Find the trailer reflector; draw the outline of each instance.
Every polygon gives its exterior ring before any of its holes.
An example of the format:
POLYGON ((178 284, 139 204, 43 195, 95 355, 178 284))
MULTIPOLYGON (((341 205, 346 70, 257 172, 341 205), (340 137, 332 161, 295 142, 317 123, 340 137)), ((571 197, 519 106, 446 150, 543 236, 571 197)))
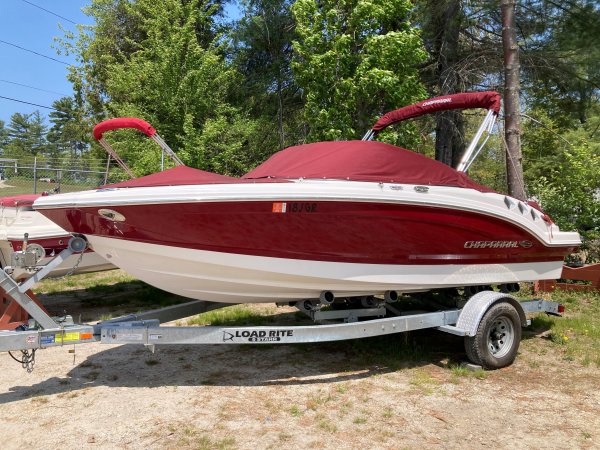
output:
POLYGON ((565 311, 565 306, 563 304, 559 304, 558 306, 558 310, 557 310, 559 314, 563 314, 565 311))

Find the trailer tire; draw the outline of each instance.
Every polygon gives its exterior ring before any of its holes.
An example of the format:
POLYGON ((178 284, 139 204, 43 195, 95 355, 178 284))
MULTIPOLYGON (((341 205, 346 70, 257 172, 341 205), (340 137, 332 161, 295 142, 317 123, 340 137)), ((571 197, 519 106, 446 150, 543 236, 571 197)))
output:
POLYGON ((465 336, 465 347, 468 358, 475 364, 480 365, 485 369, 498 369, 511 365, 516 357, 520 343, 522 334, 521 322, 519 314, 514 306, 508 302, 502 301, 492 305, 483 316, 478 326, 475 336, 465 336))

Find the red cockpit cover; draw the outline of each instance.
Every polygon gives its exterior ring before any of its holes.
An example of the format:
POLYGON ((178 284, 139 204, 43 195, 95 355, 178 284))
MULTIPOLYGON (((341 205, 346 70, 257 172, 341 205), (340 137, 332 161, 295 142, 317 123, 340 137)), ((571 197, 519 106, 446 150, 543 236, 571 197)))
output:
POLYGON ((14 207, 31 206, 35 200, 41 196, 40 194, 22 194, 24 195, 9 196, 0 198, 0 207, 14 207))
POLYGON ((390 125, 401 121, 420 116, 446 110, 459 109, 470 109, 481 108, 493 110, 497 115, 500 109, 500 94, 493 91, 487 91, 485 92, 452 94, 433 98, 389 112, 382 116, 375 124, 372 128, 375 131, 380 131, 390 125))
POLYGON ((227 176, 221 175, 192 168, 181 165, 156 173, 118 183, 102 186, 106 188, 144 187, 155 186, 186 185, 201 184, 226 184, 238 182, 239 179, 227 176))
POLYGON ((387 182, 423 185, 452 186, 475 189, 484 192, 494 191, 476 183, 463 173, 430 158, 392 145, 376 141, 335 141, 312 143, 288 148, 276 153, 255 169, 241 178, 247 179, 268 178, 266 177, 289 179, 305 178, 316 179, 344 179, 356 181, 387 182))

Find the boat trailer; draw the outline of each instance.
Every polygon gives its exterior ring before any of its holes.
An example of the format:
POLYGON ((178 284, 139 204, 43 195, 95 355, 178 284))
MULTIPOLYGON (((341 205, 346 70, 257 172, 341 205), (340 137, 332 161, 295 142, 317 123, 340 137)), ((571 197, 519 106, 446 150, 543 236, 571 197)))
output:
POLYGON ((96 342, 107 344, 142 344, 154 351, 156 345, 183 344, 282 344, 326 342, 379 336, 424 329, 434 329, 464 337, 467 355, 471 362, 486 369, 496 369, 510 365, 515 359, 521 338, 521 328, 529 325, 528 314, 543 312, 553 315, 561 315, 565 308, 559 303, 539 299, 521 302, 508 293, 485 290, 472 295, 462 308, 452 308, 431 312, 402 313, 394 317, 384 317, 388 311, 398 311, 384 300, 368 308, 325 311, 327 310, 299 308, 315 321, 323 324, 288 326, 161 326, 160 323, 175 320, 230 305, 203 301, 195 301, 100 322, 93 325, 75 323, 71 316, 51 317, 28 293, 31 287, 72 254, 84 252, 87 244, 82 237, 72 237, 67 248, 44 266, 35 266, 36 260, 29 254, 17 254, 13 261, 27 261, 28 268, 36 273, 27 280, 18 284, 10 275, 10 267, 0 270, 0 287, 29 314, 30 319, 13 331, 0 331, 0 351, 21 351, 22 358, 17 360, 30 372, 34 367, 36 350, 49 347, 96 342))

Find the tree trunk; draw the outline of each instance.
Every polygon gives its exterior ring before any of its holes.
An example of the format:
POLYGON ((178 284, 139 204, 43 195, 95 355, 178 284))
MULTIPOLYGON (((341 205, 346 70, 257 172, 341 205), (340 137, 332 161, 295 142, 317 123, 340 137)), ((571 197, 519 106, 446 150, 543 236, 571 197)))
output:
MULTIPOLYGON (((435 29, 439 31, 434 41, 434 50, 437 57, 437 82, 440 95, 452 94, 460 91, 460 76, 455 68, 459 58, 459 41, 460 25, 462 12, 459 0, 446 0, 442 2, 432 2, 432 12, 435 29)), ((464 124, 462 112, 458 110, 442 111, 436 114, 436 159, 450 166, 456 166, 464 151, 464 124)))
POLYGON ((285 134, 283 120, 283 91, 281 78, 279 73, 277 81, 277 87, 278 109, 277 117, 278 123, 279 146, 279 150, 285 149, 285 134))
POLYGON ((505 137, 507 148, 507 178, 509 195, 521 200, 526 200, 526 196, 523 175, 520 133, 521 135, 519 94, 520 88, 520 70, 518 48, 516 36, 515 11, 516 0, 500 0, 502 20, 502 34, 505 74, 504 112, 505 118, 505 137))

